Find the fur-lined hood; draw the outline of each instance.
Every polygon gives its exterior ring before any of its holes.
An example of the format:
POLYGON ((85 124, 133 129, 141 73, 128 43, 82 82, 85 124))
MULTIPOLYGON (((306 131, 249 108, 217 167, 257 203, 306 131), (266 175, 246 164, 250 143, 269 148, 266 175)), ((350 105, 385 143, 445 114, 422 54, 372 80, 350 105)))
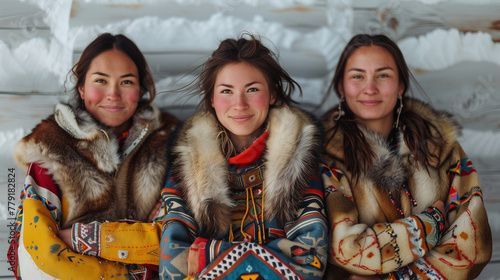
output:
MULTIPOLYGON (((389 191, 399 188, 407 179, 409 175, 405 168, 405 161, 411 157, 411 152, 403 140, 404 128, 399 132, 400 145, 399 149, 391 150, 386 140, 378 134, 371 131, 362 125, 358 125, 366 138, 366 139, 375 155, 371 172, 363 175, 372 180, 376 185, 385 187, 389 191)), ((429 150, 435 155, 437 159, 432 158, 430 167, 437 168, 443 163, 454 147, 460 134, 460 127, 450 114, 443 111, 437 111, 427 104, 412 98, 407 98, 406 105, 410 111, 419 115, 434 125, 443 137, 443 141, 434 146, 430 146, 429 150)), ((334 137, 326 144, 326 152, 338 160, 343 163, 345 158, 343 147, 343 133, 336 133, 334 137)), ((327 142, 333 133, 332 129, 336 123, 335 118, 338 114, 338 109, 333 109, 325 114, 321 119, 325 129, 327 142)))
MULTIPOLYGON (((209 113, 199 112, 186 121, 176 137, 173 150, 175 158, 173 165, 174 176, 179 182, 188 206, 200 228, 202 233, 215 236, 228 230, 231 218, 231 210, 234 204, 230 196, 230 165, 221 150, 220 140, 218 138, 219 130, 216 119, 209 113)), ((269 111, 268 122, 269 135, 266 144, 264 170, 265 218, 276 217, 280 222, 285 223, 294 219, 302 196, 301 191, 305 189, 310 178, 318 173, 318 157, 321 144, 320 129, 309 115, 296 108, 285 106, 279 108, 274 108, 269 111)))
POLYGON ((18 165, 27 168, 30 163, 36 163, 47 170, 70 204, 64 225, 69 225, 78 220, 85 221, 124 218, 145 219, 158 199, 161 188, 165 179, 167 167, 166 142, 168 135, 177 122, 175 118, 165 113, 161 113, 156 107, 152 106, 139 111, 134 115, 131 127, 120 152, 119 143, 109 129, 96 121, 88 112, 64 103, 56 104, 54 113, 35 127, 31 133, 17 143, 14 150, 14 159, 18 165))

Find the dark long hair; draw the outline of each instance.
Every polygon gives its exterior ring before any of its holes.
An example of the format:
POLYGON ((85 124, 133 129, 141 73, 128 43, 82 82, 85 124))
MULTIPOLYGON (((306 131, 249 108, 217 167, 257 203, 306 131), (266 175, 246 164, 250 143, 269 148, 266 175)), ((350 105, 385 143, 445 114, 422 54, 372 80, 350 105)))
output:
MULTIPOLYGON (((79 96, 78 88, 84 85, 87 72, 94 58, 106 51, 114 49, 124 52, 134 63, 138 70, 140 87, 143 97, 147 91, 149 94, 149 99, 140 101, 137 110, 139 110, 148 106, 152 103, 156 95, 156 91, 154 81, 151 72, 145 59, 142 53, 133 41, 121 34, 113 35, 109 33, 103 33, 90 43, 83 51, 78 62, 72 67, 71 72, 76 80, 75 86, 73 88, 73 93, 79 96)), ((82 101, 79 97, 79 108, 81 105, 82 101)))
MULTIPOLYGON (((389 52, 393 58, 398 69, 399 78, 399 82, 403 84, 404 88, 402 95, 403 109, 400 116, 400 125, 404 131, 404 140, 416 161, 427 167, 433 159, 439 161, 437 154, 430 151, 430 146, 439 146, 436 144, 444 141, 443 136, 434 125, 408 108, 406 95, 409 93, 410 85, 410 80, 422 93, 423 91, 410 71, 406 63, 403 55, 396 43, 384 35, 376 35, 360 34, 353 37, 346 46, 340 56, 334 76, 328 92, 334 90, 339 98, 342 88, 346 64, 351 55, 359 48, 367 46, 378 46, 383 48, 389 52)), ((343 131, 343 140, 344 154, 346 169, 352 173, 355 179, 363 172, 371 170, 374 156, 374 153, 367 142, 363 133, 359 128, 354 115, 348 107, 346 101, 342 106, 345 113, 335 124, 327 134, 331 135, 326 144, 333 139, 338 130, 343 131)), ((395 106, 393 115, 397 116, 396 108, 400 106, 395 106)))
POLYGON ((203 65, 203 69, 199 79, 200 90, 203 97, 200 104, 205 110, 211 112, 215 117, 215 112, 211 105, 214 93, 214 87, 216 78, 221 69, 228 64, 232 63, 245 62, 260 70, 264 75, 269 86, 269 91, 276 100, 274 106, 280 106, 284 104, 289 105, 296 102, 291 97, 296 87, 301 91, 300 85, 294 80, 289 75, 281 66, 278 62, 278 57, 255 36, 246 32, 237 39, 227 39, 222 41, 217 49, 213 52, 211 56, 203 65), (249 36, 248 40, 245 36, 249 36))
POLYGON ((201 74, 192 82, 182 89, 191 96, 201 95, 202 98, 199 104, 199 108, 213 115, 219 124, 221 141, 221 148, 227 159, 234 152, 234 148, 228 136, 226 130, 217 119, 215 109, 211 106, 214 94, 214 87, 217 76, 221 69, 228 64, 244 62, 249 64, 261 71, 265 77, 269 87, 269 91, 275 101, 271 108, 296 103, 291 97, 297 87, 301 96, 302 91, 300 86, 281 66, 275 53, 265 46, 258 37, 245 31, 238 39, 226 39, 221 42, 218 47, 207 61, 198 68, 202 68, 201 74))

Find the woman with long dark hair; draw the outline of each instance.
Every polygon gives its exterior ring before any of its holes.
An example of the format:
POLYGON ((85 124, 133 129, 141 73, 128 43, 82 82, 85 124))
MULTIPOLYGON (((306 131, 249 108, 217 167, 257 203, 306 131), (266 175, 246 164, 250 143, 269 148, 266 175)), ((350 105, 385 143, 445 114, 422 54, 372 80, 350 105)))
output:
MULTIPOLYGON (((17 162, 28 170, 18 212, 16 238, 9 250, 9 256, 16 256, 17 261, 11 262, 13 270, 18 278, 29 279, 79 279, 122 278, 147 279, 156 274, 144 266, 134 265, 127 266, 116 263, 102 261, 95 257, 97 252, 90 250, 87 257, 73 252, 57 235, 59 230, 70 228, 77 222, 108 221, 127 219, 147 222, 152 220, 158 206, 161 189, 165 182, 168 167, 166 139, 178 120, 168 114, 160 112, 152 103, 156 94, 154 82, 144 57, 133 41, 124 36, 106 33, 99 36, 85 48, 79 60, 71 71, 76 80, 70 100, 56 105, 54 114, 44 120, 16 145, 14 155, 17 162)), ((80 241, 86 244, 93 241, 93 234, 89 232, 80 241)), ((140 247, 140 240, 135 240, 135 246, 140 247)))
POLYGON ((224 40, 205 63, 194 92, 202 95, 201 110, 188 119, 177 132, 172 144, 172 175, 162 193, 165 203, 171 207, 164 218, 161 251, 167 258, 160 257, 160 266, 164 274, 168 271, 179 280, 187 276, 202 279, 238 279, 251 276, 251 279, 322 279, 326 261, 327 229, 318 164, 321 142, 320 129, 310 115, 292 106, 291 94, 298 85, 280 66, 270 50, 255 37, 251 36, 224 40), (182 258, 189 251, 188 263, 178 262, 176 258, 182 258))
POLYGON ((321 118, 326 134, 323 178, 327 194, 326 201, 330 227, 330 267, 327 279, 371 279, 475 279, 491 257, 491 234, 482 198, 482 191, 476 170, 458 142, 460 127, 450 114, 436 110, 427 104, 408 96, 412 78, 399 47, 386 36, 361 34, 353 37, 342 52, 331 87, 339 97, 340 103, 321 118))
POLYGON ((81 237, 89 231, 96 233, 95 240, 102 240, 94 245, 100 256, 107 259, 116 259, 116 253, 120 250, 128 252, 122 261, 139 263, 146 258, 151 263, 160 263, 160 279, 279 279, 322 279, 327 260, 327 229, 323 198, 324 193, 319 174, 319 160, 322 138, 318 124, 310 115, 292 106, 292 92, 300 87, 280 66, 271 51, 252 35, 244 35, 240 38, 223 40, 203 66, 202 73, 186 90, 187 95, 201 95, 200 109, 177 129, 170 141, 171 171, 162 192, 166 213, 163 219, 163 225, 110 223, 73 226, 73 241, 75 250, 85 253, 81 237), (117 240, 124 240, 140 238, 150 242, 150 251, 117 246, 117 240))

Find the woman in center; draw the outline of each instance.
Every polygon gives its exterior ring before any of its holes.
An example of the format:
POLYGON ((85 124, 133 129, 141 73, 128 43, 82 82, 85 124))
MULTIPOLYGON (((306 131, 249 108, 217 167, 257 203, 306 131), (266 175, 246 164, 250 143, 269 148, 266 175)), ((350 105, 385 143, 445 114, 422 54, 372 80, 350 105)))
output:
POLYGON ((293 90, 301 88, 282 68, 274 58, 274 54, 253 36, 249 34, 248 39, 243 36, 237 40, 231 39, 224 40, 204 65, 193 92, 202 93, 201 110, 185 121, 174 138, 172 151, 173 161, 171 175, 162 193, 167 209, 161 241, 160 272, 163 277, 178 275, 180 280, 187 276, 208 279, 220 278, 239 279, 242 275, 254 279, 284 277, 291 279, 321 279, 326 263, 327 229, 318 164, 318 155, 321 144, 320 130, 309 114, 291 106, 293 90), (189 254, 187 265, 185 261, 189 254))

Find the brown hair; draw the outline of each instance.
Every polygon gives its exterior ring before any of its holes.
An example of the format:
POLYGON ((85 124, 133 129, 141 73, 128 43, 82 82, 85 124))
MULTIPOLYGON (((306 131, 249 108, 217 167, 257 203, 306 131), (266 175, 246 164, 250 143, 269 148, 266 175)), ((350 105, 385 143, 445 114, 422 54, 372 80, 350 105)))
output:
POLYGON ((228 64, 243 62, 247 63, 260 70, 264 75, 268 84, 270 94, 276 99, 271 108, 296 103, 291 96, 297 87, 301 96, 302 92, 301 87, 281 66, 278 62, 278 58, 270 49, 263 45, 260 39, 249 33, 245 32, 237 39, 227 39, 223 40, 205 63, 197 68, 202 68, 201 74, 192 82, 182 89, 186 90, 191 97, 201 95, 202 98, 198 107, 214 116, 220 128, 221 148, 227 159, 233 154, 234 148, 227 134, 226 129, 222 126, 218 120, 214 109, 211 105, 214 94, 214 89, 216 78, 221 69, 228 64))
MULTIPOLYGON (((145 92, 149 92, 149 100, 142 99, 139 103, 137 111, 150 105, 156 96, 155 84, 151 72, 145 59, 142 53, 133 41, 121 34, 113 35, 109 33, 104 33, 100 35, 85 48, 82 53, 78 62, 72 67, 71 72, 76 79, 75 85, 73 89, 74 93, 78 95, 78 88, 84 85, 87 72, 94 58, 106 51, 114 49, 124 52, 135 64, 138 70, 141 91, 143 97, 145 92)), ((78 106, 81 106, 82 101, 79 97, 79 102, 78 106)))
MULTIPOLYGON (((378 46, 387 50, 392 56, 398 69, 399 78, 399 82, 405 86, 402 95, 403 108, 400 118, 400 125, 404 131, 404 140, 415 159, 427 168, 432 159, 439 160, 436 154, 431 153, 429 147, 438 143, 444 140, 442 135, 434 125, 408 109, 406 95, 410 85, 410 80, 423 94, 423 91, 409 70, 402 53, 396 43, 384 35, 376 35, 360 34, 353 37, 348 43, 341 54, 337 66, 332 82, 328 90, 329 93, 334 89, 339 99, 343 82, 345 69, 347 62, 350 57, 358 48, 366 46, 378 46)), ((333 132, 331 137, 327 142, 331 141, 336 133, 340 130, 344 132, 343 143, 346 169, 352 173, 355 179, 362 171, 366 171, 372 169, 372 161, 375 155, 368 144, 362 132, 356 123, 354 115, 344 101, 343 108, 345 115, 340 118, 332 128, 333 132)), ((395 106, 394 111, 395 117, 397 113, 396 108, 400 106, 395 106)))
POLYGON ((273 106, 280 106, 284 104, 289 105, 296 102, 291 98, 296 86, 301 91, 300 85, 294 80, 289 75, 280 65, 277 57, 273 52, 263 45, 261 41, 253 35, 245 32, 239 39, 227 39, 221 42, 218 48, 213 52, 211 56, 203 65, 203 70, 199 77, 199 84, 202 96, 202 100, 200 103, 203 109, 211 113, 215 116, 215 112, 211 105, 214 92, 213 93, 216 78, 220 70, 226 65, 232 63, 245 62, 260 70, 266 78, 270 92, 276 101, 273 106), (244 38, 246 34, 249 38, 244 38))

